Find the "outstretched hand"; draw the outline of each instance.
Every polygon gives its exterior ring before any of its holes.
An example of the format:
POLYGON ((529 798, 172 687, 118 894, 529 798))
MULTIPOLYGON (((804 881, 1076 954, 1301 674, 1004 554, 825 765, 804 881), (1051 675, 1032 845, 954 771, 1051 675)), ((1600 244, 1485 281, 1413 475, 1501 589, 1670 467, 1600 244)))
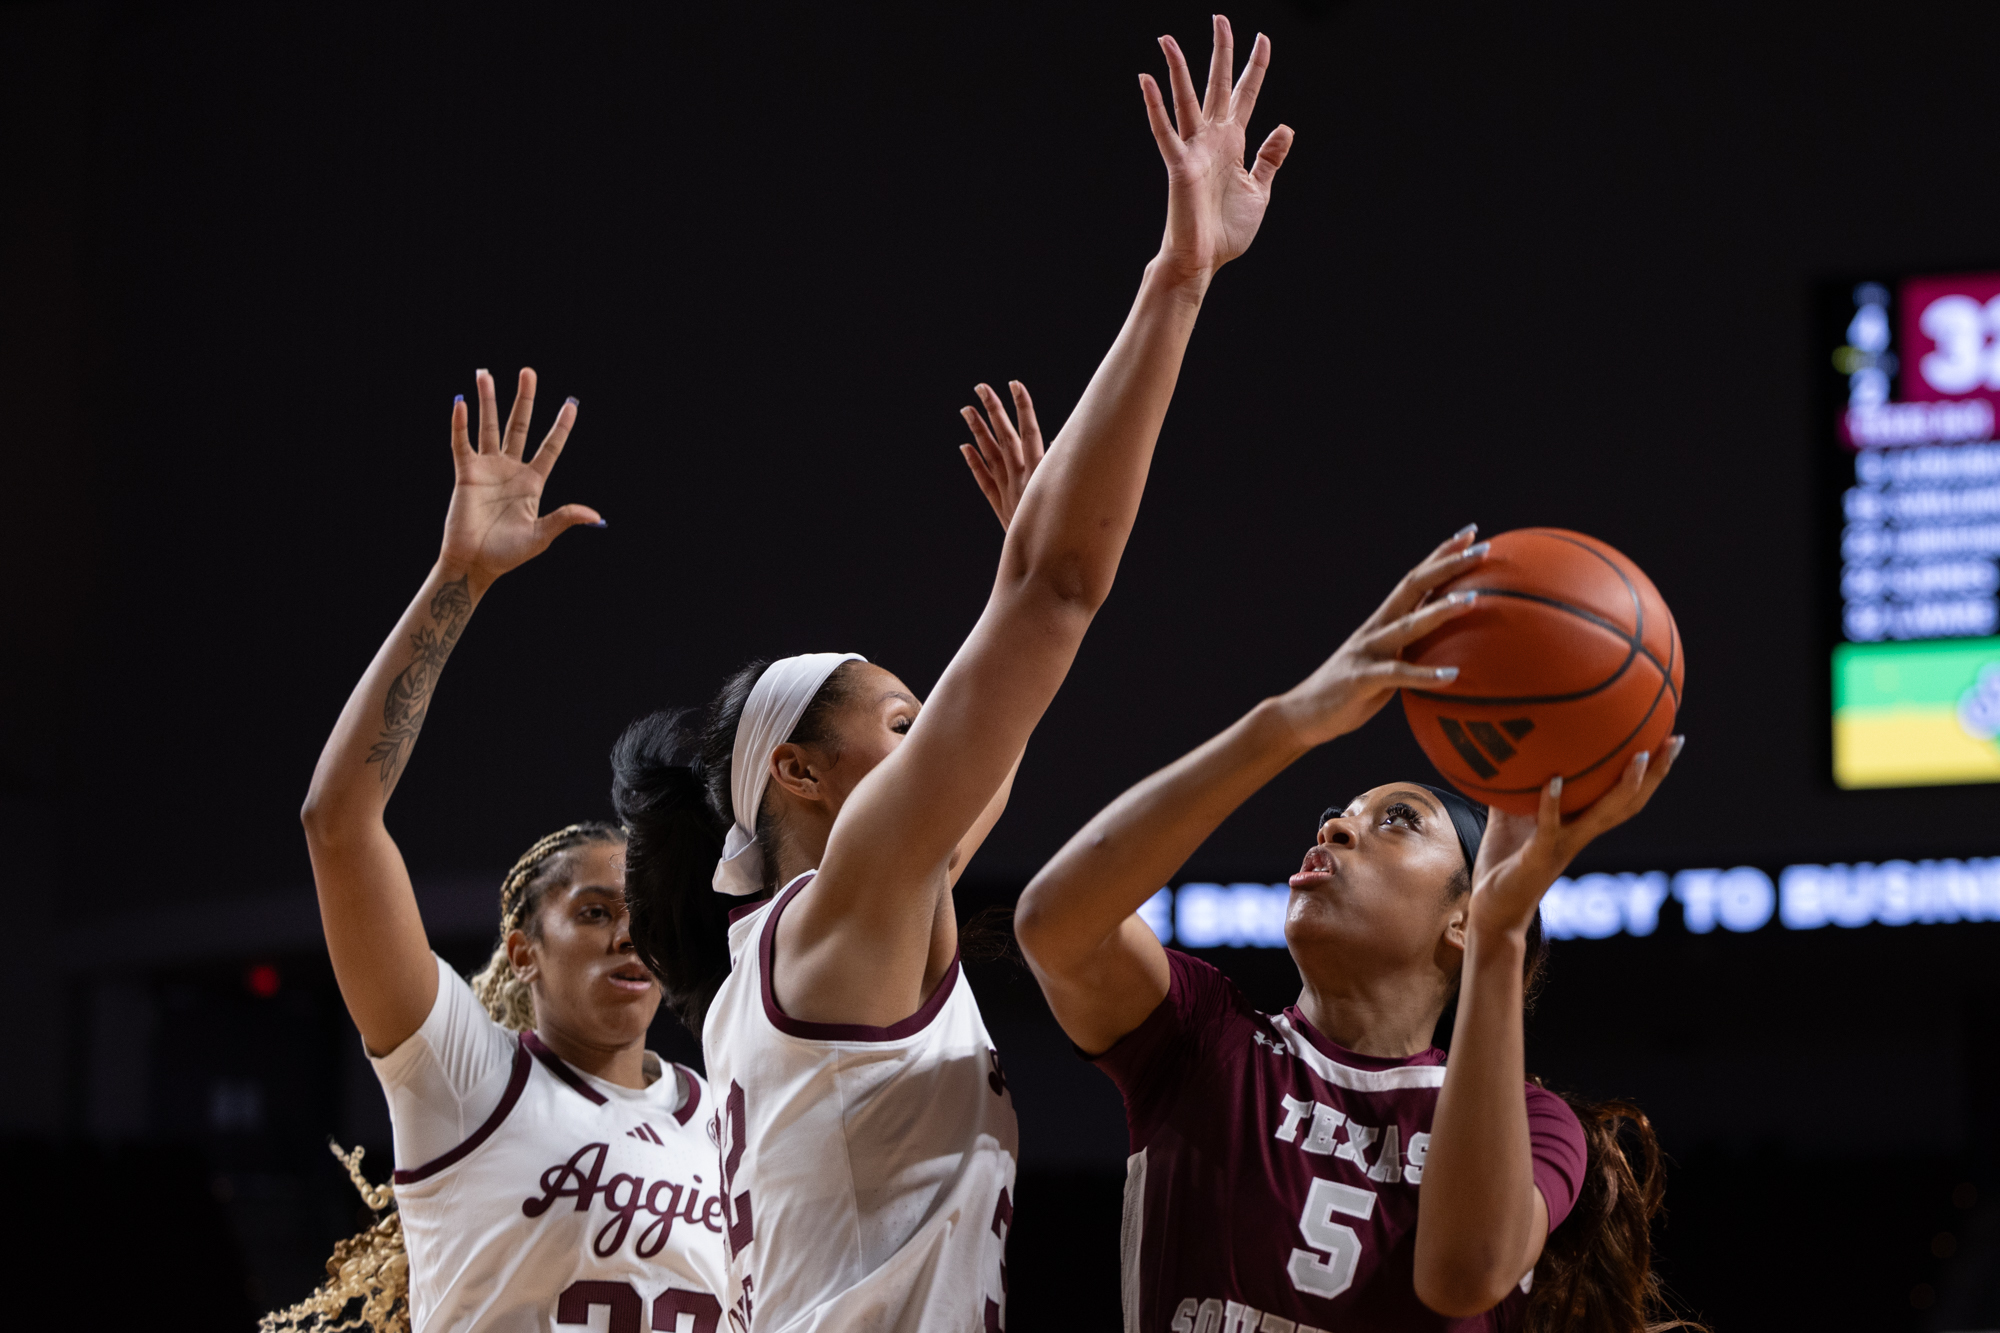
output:
POLYGON ((1566 821, 1561 814, 1562 777, 1554 778, 1545 786, 1535 816, 1514 815, 1492 807, 1474 871, 1473 919, 1489 929, 1524 931, 1538 908, 1541 899, 1578 853, 1596 837, 1625 822, 1642 810, 1667 776, 1684 747, 1684 735, 1670 736, 1657 757, 1642 751, 1632 757, 1618 783, 1602 797, 1566 821))
POLYGON ((1008 381, 1020 429, 1011 424, 1004 406, 996 392, 983 382, 974 387, 985 415, 969 405, 960 410, 976 442, 959 446, 975 481, 998 517, 1004 531, 1009 527, 1029 481, 1044 456, 1043 439, 1028 390, 1020 381, 1008 381))
POLYGON ((1472 568, 1487 555, 1488 544, 1472 542, 1477 529, 1470 525, 1436 548, 1426 560, 1406 574, 1383 603, 1318 670, 1284 696, 1282 702, 1307 746, 1319 745, 1361 727, 1402 687, 1436 687, 1456 679, 1457 666, 1423 666, 1399 660, 1402 649, 1472 607, 1476 593, 1458 593, 1424 604, 1431 591, 1472 568))
POLYGON ((503 431, 498 418, 494 381, 484 369, 476 373, 480 425, 476 450, 468 435, 468 411, 462 396, 454 402, 451 441, 456 481, 446 521, 440 559, 445 568, 467 575, 482 587, 539 554, 563 531, 578 524, 604 525, 596 510, 575 503, 542 516, 539 511, 543 489, 577 417, 577 400, 568 398, 533 457, 523 461, 536 387, 535 371, 525 368, 520 373, 517 395, 503 431))
POLYGON ((1255 237, 1268 204, 1271 185, 1292 144, 1295 133, 1282 123, 1268 135, 1249 170, 1244 165, 1247 129, 1270 59, 1270 41, 1260 32, 1240 81, 1233 86, 1233 37, 1227 17, 1213 17, 1213 50, 1204 99, 1197 101, 1187 60, 1171 35, 1158 39, 1168 63, 1174 110, 1171 121, 1159 87, 1150 75, 1139 75, 1149 120, 1170 178, 1168 218, 1161 257, 1179 277, 1204 282, 1225 263, 1243 253, 1255 237))

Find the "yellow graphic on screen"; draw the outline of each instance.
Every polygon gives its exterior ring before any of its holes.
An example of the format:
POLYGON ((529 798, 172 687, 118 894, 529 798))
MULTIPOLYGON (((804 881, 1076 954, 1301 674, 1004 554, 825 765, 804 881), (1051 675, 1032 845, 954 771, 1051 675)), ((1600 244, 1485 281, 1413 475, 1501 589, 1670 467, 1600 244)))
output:
POLYGON ((2000 646, 2000 637, 1983 639, 1840 645, 1834 649, 1834 776, 1841 788, 1855 788, 2000 782, 2000 646))

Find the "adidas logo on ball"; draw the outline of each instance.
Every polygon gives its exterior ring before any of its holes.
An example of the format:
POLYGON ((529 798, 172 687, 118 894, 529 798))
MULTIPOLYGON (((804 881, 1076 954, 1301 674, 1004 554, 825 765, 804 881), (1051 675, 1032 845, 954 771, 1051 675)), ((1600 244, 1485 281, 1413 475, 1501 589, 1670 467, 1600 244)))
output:
POLYGON ((1534 731, 1534 722, 1526 717, 1503 720, 1497 725, 1481 720, 1464 722, 1448 717, 1438 717, 1439 725, 1449 743, 1481 778, 1492 778, 1498 774, 1498 765, 1513 757, 1518 752, 1508 738, 1518 741, 1534 731))

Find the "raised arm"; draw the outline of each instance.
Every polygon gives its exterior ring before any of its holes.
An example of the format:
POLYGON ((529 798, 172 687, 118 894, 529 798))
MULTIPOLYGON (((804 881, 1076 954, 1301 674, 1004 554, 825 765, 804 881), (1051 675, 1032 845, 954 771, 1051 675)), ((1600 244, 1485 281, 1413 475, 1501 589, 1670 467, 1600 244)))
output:
POLYGON ((1260 703, 1229 729, 1124 793, 1073 837, 1029 884, 1016 907, 1016 935, 1059 1023, 1075 1044, 1094 1055, 1140 1025, 1168 993, 1168 969, 1162 947, 1136 912, 1240 804, 1309 750, 1364 724, 1405 684, 1435 685, 1456 675, 1455 668, 1426 668, 1396 660, 1402 648, 1468 608, 1470 602, 1448 599, 1422 605, 1431 590, 1464 572, 1485 555, 1469 528, 1452 537, 1403 579, 1376 612, 1313 674, 1287 694, 1260 703))
POLYGON ((455 482, 438 561, 349 697, 318 761, 302 813, 328 948, 344 1001, 369 1051, 386 1055, 419 1028, 436 998, 437 975, 407 869, 382 820, 386 805, 411 756, 441 670, 486 590, 497 577, 541 552, 562 530, 580 523, 602 524, 596 511, 576 504, 539 516, 542 489, 576 418, 576 401, 566 402, 532 460, 522 461, 534 399, 535 372, 524 369, 504 435, 499 424, 492 378, 482 369, 477 376, 481 432, 476 450, 467 436, 467 409, 461 396, 453 405, 451 435, 455 482))
POLYGON ((1269 42, 1259 36, 1240 85, 1234 86, 1228 22, 1218 17, 1205 106, 1198 100, 1184 59, 1172 38, 1162 38, 1175 104, 1171 121, 1154 81, 1141 75, 1142 95, 1170 179, 1166 236, 1117 339, 1031 481, 1004 543, 998 576, 987 607, 900 747, 859 785, 836 820, 818 876, 780 925, 779 985, 796 1016, 864 1023, 892 1022, 910 1013, 942 971, 955 935, 934 927, 948 859, 994 796, 1060 685, 1095 612, 1107 596, 1142 494, 1153 448, 1204 293, 1216 270, 1251 244, 1292 136, 1284 126, 1274 131, 1246 170, 1244 131, 1269 59, 1269 42))
POLYGON ((1536 817, 1514 816, 1492 808, 1477 860, 1450 1059, 1434 1117, 1420 1190, 1414 1265, 1415 1292, 1427 1306, 1452 1318, 1468 1318, 1494 1307, 1537 1263, 1548 1234, 1548 1208, 1535 1184, 1525 1098, 1523 994, 1527 930, 1546 891, 1590 840, 1637 814, 1665 779, 1684 743, 1675 735, 1651 763, 1643 752, 1633 758, 1617 787, 1565 823, 1560 814, 1561 778, 1549 782, 1536 817))

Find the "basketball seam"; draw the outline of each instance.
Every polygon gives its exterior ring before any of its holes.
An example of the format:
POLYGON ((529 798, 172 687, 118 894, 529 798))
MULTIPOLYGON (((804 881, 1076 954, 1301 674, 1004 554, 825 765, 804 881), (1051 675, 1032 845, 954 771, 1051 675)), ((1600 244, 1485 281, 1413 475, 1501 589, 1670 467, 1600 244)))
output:
POLYGON ((1639 656, 1643 656, 1659 669, 1660 663, 1639 640, 1620 627, 1591 612, 1540 594, 1503 589, 1479 589, 1479 597, 1506 597, 1538 603, 1571 615, 1600 628, 1622 640, 1627 648, 1627 656, 1610 675, 1596 685, 1580 691, 1554 695, 1528 696, 1502 696, 1465 694, 1413 689, 1409 693, 1434 701, 1500 706, 1515 706, 1575 702, 1601 692, 1617 682, 1639 656))
MULTIPOLYGON (((1645 656, 1662 674, 1679 705, 1679 691, 1671 686, 1671 670, 1644 644, 1645 614, 1643 601, 1632 582, 1617 565, 1591 546, 1550 529, 1525 530, 1576 546, 1603 562, 1616 575, 1633 601, 1636 629, 1629 632, 1591 611, 1548 596, 1509 589, 1478 589, 1479 596, 1508 596, 1545 605, 1592 623, 1625 640, 1628 651, 1626 659, 1604 680, 1590 689, 1567 694, 1538 696, 1489 696, 1410 689, 1409 693, 1434 701, 1500 706, 1568 703, 1585 699, 1615 684, 1638 656, 1645 656)), ((1677 634, 1670 615, 1670 656, 1674 653, 1677 634)))

